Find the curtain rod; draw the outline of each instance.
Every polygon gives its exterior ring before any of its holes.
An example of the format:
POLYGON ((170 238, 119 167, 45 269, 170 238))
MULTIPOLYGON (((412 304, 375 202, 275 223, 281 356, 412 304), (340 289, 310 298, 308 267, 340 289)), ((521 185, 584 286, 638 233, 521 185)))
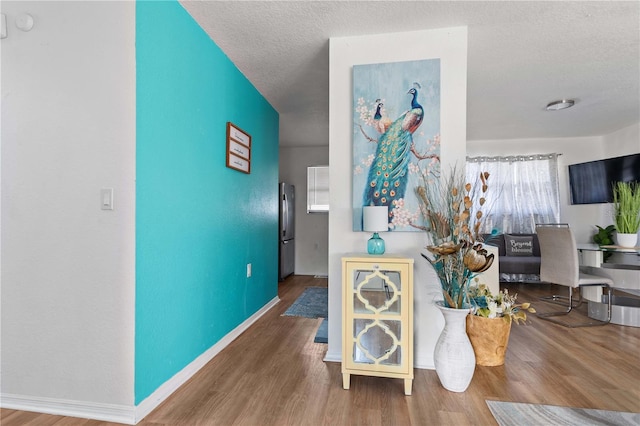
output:
POLYGON ((468 156, 466 157, 467 161, 475 162, 482 161, 521 161, 537 159, 545 159, 552 158, 563 155, 562 153, 550 153, 548 154, 532 154, 520 155, 498 156, 480 156, 472 157, 468 156))

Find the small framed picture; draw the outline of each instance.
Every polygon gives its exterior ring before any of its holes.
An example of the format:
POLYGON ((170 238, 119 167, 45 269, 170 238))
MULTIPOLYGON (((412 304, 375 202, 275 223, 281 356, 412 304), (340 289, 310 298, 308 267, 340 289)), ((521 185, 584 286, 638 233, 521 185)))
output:
POLYGON ((232 123, 227 121, 227 143, 226 166, 233 169, 249 174, 251 167, 251 136, 232 123))
POLYGON ((241 171, 245 173, 250 173, 250 161, 230 153, 228 153, 227 160, 227 166, 234 169, 241 171))

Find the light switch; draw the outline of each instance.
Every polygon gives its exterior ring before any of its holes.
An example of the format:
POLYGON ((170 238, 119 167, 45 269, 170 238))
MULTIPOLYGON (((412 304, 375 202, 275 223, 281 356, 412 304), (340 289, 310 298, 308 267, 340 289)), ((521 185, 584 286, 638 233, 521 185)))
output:
POLYGON ((104 188, 102 189, 101 190, 101 209, 104 210, 113 210, 113 189, 111 188, 104 188))
POLYGON ((6 16, 3 12, 1 15, 0 13, 0 39, 3 39, 7 37, 7 23, 6 16))

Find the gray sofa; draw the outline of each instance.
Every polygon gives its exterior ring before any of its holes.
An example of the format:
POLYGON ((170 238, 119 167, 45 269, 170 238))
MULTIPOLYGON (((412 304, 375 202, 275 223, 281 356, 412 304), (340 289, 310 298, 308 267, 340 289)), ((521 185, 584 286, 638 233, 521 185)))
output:
POLYGON ((522 282, 539 281, 540 267, 540 247, 536 233, 530 234, 514 233, 512 234, 499 234, 492 236, 486 235, 484 243, 498 247, 499 259, 499 276, 501 282, 522 282))

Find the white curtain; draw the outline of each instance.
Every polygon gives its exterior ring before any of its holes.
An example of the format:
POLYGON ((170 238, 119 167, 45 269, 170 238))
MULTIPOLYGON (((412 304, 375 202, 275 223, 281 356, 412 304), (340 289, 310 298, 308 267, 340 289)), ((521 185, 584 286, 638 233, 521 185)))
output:
POLYGON ((557 158, 559 153, 520 156, 490 157, 467 157, 466 170, 466 175, 469 182, 475 181, 481 172, 489 172, 489 192, 486 197, 488 206, 485 210, 481 232, 486 233, 494 232, 503 233, 535 233, 535 223, 558 223, 560 219, 557 158))

